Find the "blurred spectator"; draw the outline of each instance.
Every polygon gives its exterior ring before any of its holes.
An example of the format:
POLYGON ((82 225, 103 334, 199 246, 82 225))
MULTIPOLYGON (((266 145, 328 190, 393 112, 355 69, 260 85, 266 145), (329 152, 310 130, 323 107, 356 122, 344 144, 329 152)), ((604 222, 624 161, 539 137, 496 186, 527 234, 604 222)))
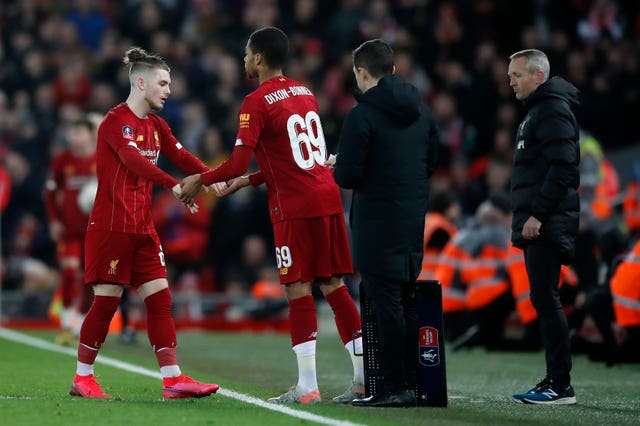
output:
POLYGON ((108 18, 99 7, 100 0, 73 0, 70 8, 65 16, 65 20, 72 23, 75 27, 81 42, 88 48, 94 52, 100 44, 102 35, 107 28, 109 27, 110 23, 108 18))
POLYGON ((640 236, 640 163, 633 162, 631 174, 632 178, 625 189, 622 202, 622 210, 624 222, 634 240, 640 236))
POLYGON ((90 98, 92 89, 92 84, 88 76, 85 71, 87 68, 80 56, 70 58, 69 62, 61 65, 60 71, 53 82, 56 105, 60 107, 67 104, 72 104, 83 108, 86 107, 90 98))
POLYGON ((433 112, 440 135, 440 144, 438 154, 438 164, 442 167, 447 167, 453 158, 463 154, 468 159, 475 143, 475 134, 474 129, 467 124, 464 119, 459 113, 456 99, 451 93, 441 92, 435 98, 433 104, 433 112))
POLYGON ((619 191, 619 185, 617 173, 610 165, 606 159, 600 144, 593 136, 584 134, 580 137, 580 179, 581 211, 585 212, 589 220, 604 221, 610 218, 613 213, 613 200, 617 195, 619 191))
POLYGON ((295 48, 300 48, 306 39, 315 39, 323 35, 323 26, 325 25, 326 15, 321 14, 320 0, 294 0, 288 3, 293 3, 292 7, 292 14, 288 17, 285 13, 282 18, 289 29, 290 41, 291 45, 295 48))
POLYGON ((491 157, 478 159, 469 169, 469 181, 462 196, 465 200, 465 208, 464 213, 469 214, 477 210, 478 206, 491 195, 497 192, 508 191, 512 171, 512 167, 510 159, 496 155, 492 155, 491 157))
POLYGON ((349 52, 357 46, 361 40, 359 33, 360 24, 365 16, 364 0, 337 0, 340 13, 330 13, 328 25, 324 33, 327 43, 329 49, 329 53, 333 59, 337 59, 345 51, 349 52))
MULTIPOLYGON (((200 151, 209 166, 219 164, 233 147, 240 101, 255 86, 244 78, 242 59, 247 33, 260 26, 277 24, 290 35, 291 49, 287 73, 309 85, 318 102, 328 150, 333 153, 344 116, 354 105, 351 50, 366 38, 380 37, 392 43, 397 52, 396 71, 417 86, 438 117, 442 138, 440 168, 430 185, 455 192, 466 215, 471 215, 481 199, 498 173, 486 173, 495 159, 510 157, 515 129, 523 109, 513 100, 507 77, 507 53, 530 46, 545 50, 553 65, 551 74, 564 76, 582 91, 576 116, 584 131, 596 138, 605 157, 610 150, 639 142, 635 116, 640 116, 640 8, 636 2, 609 0, 508 2, 495 0, 461 1, 323 0, 253 0, 241 2, 214 0, 128 0, 114 3, 100 0, 76 0, 65 2, 8 0, 0 8, 0 161, 11 181, 12 193, 2 217, 2 240, 6 243, 13 239, 26 214, 34 218, 37 224, 30 255, 50 262, 54 257, 54 246, 49 239, 40 196, 50 157, 63 149, 66 125, 90 109, 103 114, 129 91, 129 81, 120 60, 126 47, 135 44, 161 52, 173 70, 172 94, 161 115, 169 121, 187 148, 200 151), (466 199, 470 192, 479 195, 466 199)), ((255 233, 270 241, 268 220, 244 225, 245 231, 229 236, 223 224, 235 221, 228 214, 253 220, 256 200, 216 203, 213 195, 205 195, 203 205, 211 206, 212 238, 207 244, 216 253, 206 252, 207 267, 214 263, 219 287, 225 287, 225 267, 241 257, 241 240, 255 233)), ((608 192, 612 220, 617 220, 616 202, 622 195, 608 192)), ((600 250, 598 235, 586 247, 600 250)))
MULTIPOLYGON (((637 278, 640 271, 640 242, 636 242, 633 248, 616 269, 610 283, 611 294, 616 324, 625 330, 625 337, 609 351, 608 365, 623 362, 640 362, 640 355, 637 349, 640 342, 640 283, 637 278)), ((604 343, 613 343, 605 341, 604 343)))
POLYGON ((502 326, 506 318, 515 306, 509 288, 509 282, 505 272, 505 264, 510 243, 511 208, 508 195, 503 192, 492 195, 490 199, 484 200, 476 210, 474 224, 463 228, 444 246, 434 277, 443 284, 443 311, 450 321, 446 335, 455 340, 454 349, 481 344, 493 346, 503 339, 502 326), (464 327, 470 327, 462 334, 464 327))
MULTIPOLYGON (((418 280, 433 280, 439 261, 439 256, 446 245, 457 233, 457 225, 461 216, 461 209, 456 196, 452 191, 444 190, 432 192, 429 201, 429 211, 426 215, 424 233, 424 247, 421 271, 418 280)), ((442 298, 447 298, 446 293, 442 298)))
POLYGON ((11 194, 11 181, 9 176, 2 165, 0 163, 0 213, 2 213, 7 205, 9 201, 11 194))
POLYGON ((425 99, 430 97, 433 88, 430 80, 424 69, 419 65, 415 63, 414 58, 411 54, 411 52, 406 50, 395 51, 394 61, 396 69, 396 74, 399 74, 418 89, 420 93, 425 99))
POLYGON ((209 238, 210 256, 210 261, 213 265, 216 276, 217 290, 224 290, 226 285, 232 281, 238 284, 246 290, 252 282, 247 282, 238 271, 242 272, 241 266, 244 240, 250 235, 260 235, 267 243, 267 247, 273 247, 273 237, 270 225, 269 210, 267 204, 267 197, 264 189, 249 187, 228 196, 220 199, 212 213, 209 238))
POLYGON ((603 37, 607 36, 616 39, 620 39, 623 35, 623 25, 618 4, 615 0, 593 0, 586 16, 578 22, 578 34, 583 41, 587 43, 594 43, 603 37))

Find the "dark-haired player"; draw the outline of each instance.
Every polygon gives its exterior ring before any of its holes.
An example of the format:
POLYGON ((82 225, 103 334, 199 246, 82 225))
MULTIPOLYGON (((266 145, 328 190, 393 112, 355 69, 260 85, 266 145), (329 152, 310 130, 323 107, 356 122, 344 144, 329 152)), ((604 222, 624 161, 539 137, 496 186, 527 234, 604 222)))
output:
POLYGON ((260 168, 259 172, 232 180, 228 188, 225 184, 214 186, 218 195, 227 195, 245 186, 266 183, 275 240, 275 249, 281 284, 285 285, 289 306, 292 346, 298 365, 298 382, 282 395, 268 400, 277 403, 318 403, 321 399, 317 383, 315 362, 317 327, 316 307, 311 292, 311 284, 316 281, 334 313, 337 327, 344 345, 351 356, 354 368, 353 382, 343 395, 333 398, 335 402, 348 403, 364 394, 362 357, 357 356, 362 349, 360 315, 342 279, 343 275, 353 272, 339 189, 334 181, 332 171, 325 164, 327 153, 316 100, 312 92, 300 83, 284 76, 282 70, 288 51, 288 38, 280 29, 269 27, 253 32, 246 45, 245 68, 248 78, 258 78, 260 86, 245 98, 239 114, 239 128, 234 150, 229 160, 213 170, 185 178, 182 184, 182 201, 190 204, 201 186, 229 180, 242 175, 247 169, 254 152, 260 168))

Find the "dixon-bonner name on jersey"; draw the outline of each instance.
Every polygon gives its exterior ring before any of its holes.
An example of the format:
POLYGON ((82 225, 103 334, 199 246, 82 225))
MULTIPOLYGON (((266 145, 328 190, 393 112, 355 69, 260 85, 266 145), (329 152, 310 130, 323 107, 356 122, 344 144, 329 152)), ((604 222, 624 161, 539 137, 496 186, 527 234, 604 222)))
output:
POLYGON ((303 86, 291 86, 287 89, 279 89, 275 91, 268 94, 264 95, 264 97, 268 104, 272 104, 281 100, 287 99, 293 96, 313 96, 312 92, 307 88, 303 86))

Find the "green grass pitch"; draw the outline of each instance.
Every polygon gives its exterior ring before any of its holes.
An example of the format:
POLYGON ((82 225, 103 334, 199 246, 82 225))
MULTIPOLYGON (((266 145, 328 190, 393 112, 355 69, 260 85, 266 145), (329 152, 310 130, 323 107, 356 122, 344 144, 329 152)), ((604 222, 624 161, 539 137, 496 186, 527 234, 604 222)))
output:
MULTIPOLYGON (((637 425, 640 417, 640 365, 622 365, 610 368, 589 361, 583 356, 575 356, 573 374, 578 404, 573 406, 533 406, 513 403, 510 394, 530 388, 542 374, 544 353, 492 353, 478 349, 447 354, 449 408, 376 409, 334 405, 330 398, 343 391, 350 382, 351 363, 337 336, 320 335, 318 339, 318 380, 324 403, 310 407, 292 406, 293 413, 313 414, 308 418, 275 411, 230 397, 230 391, 262 400, 283 392, 296 381, 295 359, 287 335, 179 332, 178 355, 183 372, 199 380, 217 382, 227 392, 198 400, 162 401, 160 379, 97 363, 96 371, 103 388, 115 398, 110 401, 77 399, 67 394, 75 369, 75 356, 30 346, 7 339, 0 333, 0 424, 5 425, 239 425, 306 425, 319 424, 342 425, 578 425, 637 425)), ((157 366, 145 336, 140 334, 136 345, 124 346, 110 337, 100 354, 157 373, 157 366)), ((32 332, 31 336, 52 342, 54 333, 32 332)))

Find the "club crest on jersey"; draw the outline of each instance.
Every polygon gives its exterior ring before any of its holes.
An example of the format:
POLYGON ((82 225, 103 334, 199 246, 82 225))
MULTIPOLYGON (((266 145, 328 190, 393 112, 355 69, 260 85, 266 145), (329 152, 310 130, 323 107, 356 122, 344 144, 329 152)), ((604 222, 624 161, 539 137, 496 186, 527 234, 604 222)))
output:
POLYGON ((154 130, 154 139, 156 148, 159 149, 160 147, 160 142, 157 130, 154 130))
POLYGON ((109 275, 116 275, 117 273, 117 266, 119 262, 119 259, 113 259, 115 260, 111 260, 109 265, 110 265, 108 272, 109 275))
POLYGON ((283 276, 288 274, 288 267, 283 267, 279 268, 279 275, 283 276))
POLYGON ((426 366, 435 366, 440 364, 438 334, 438 330, 433 327, 426 326, 419 329, 419 364, 426 366))
POLYGON ((126 125, 122 127, 122 135, 124 139, 133 140, 134 140, 133 132, 133 128, 131 126, 127 125, 126 125))

